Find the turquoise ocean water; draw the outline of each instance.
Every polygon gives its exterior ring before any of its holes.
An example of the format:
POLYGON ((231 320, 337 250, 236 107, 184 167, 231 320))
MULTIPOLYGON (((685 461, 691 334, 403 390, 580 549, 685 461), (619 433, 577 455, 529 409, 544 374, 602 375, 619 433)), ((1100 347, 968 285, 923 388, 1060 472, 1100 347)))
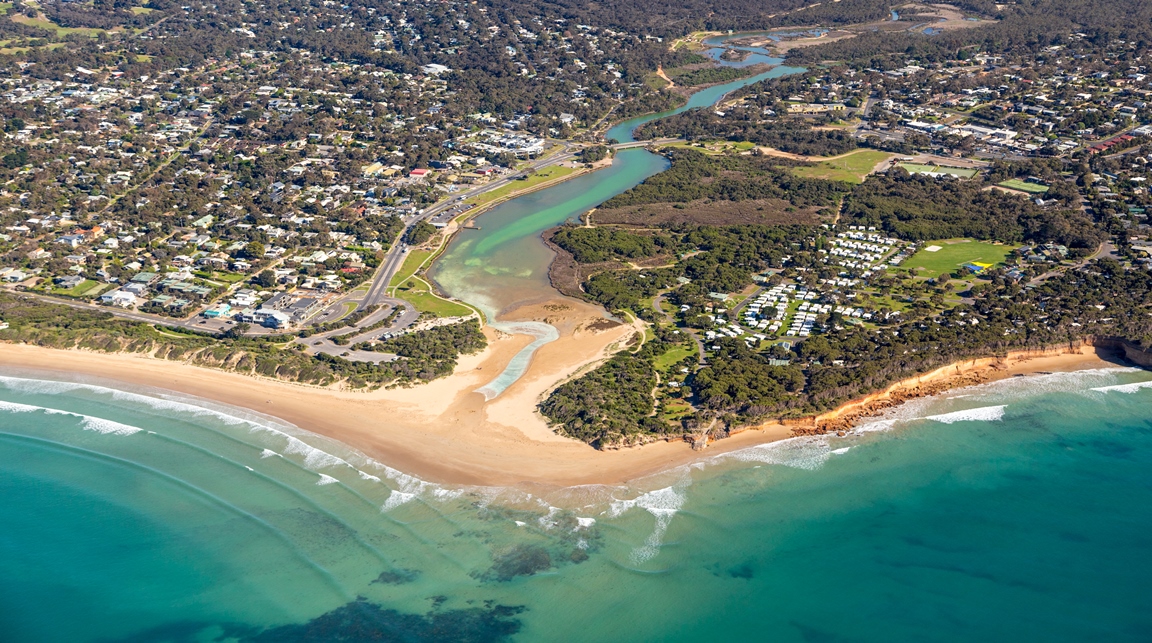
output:
POLYGON ((6 373, 0 389, 0 641, 721 641, 1147 641, 1152 627, 1152 475, 1152 373, 1118 368, 1014 379, 913 402, 843 438, 799 439, 711 458, 625 486, 554 489, 459 488, 429 484, 273 419, 159 391, 115 389, 94 381, 61 382, 31 373, 6 373))

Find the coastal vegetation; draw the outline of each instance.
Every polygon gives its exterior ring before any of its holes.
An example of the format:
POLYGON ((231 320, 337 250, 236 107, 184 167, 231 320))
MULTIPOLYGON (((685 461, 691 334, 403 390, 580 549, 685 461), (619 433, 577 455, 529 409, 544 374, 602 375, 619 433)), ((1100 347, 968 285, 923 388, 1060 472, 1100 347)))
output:
POLYGON ((659 381, 655 362, 688 340, 683 336, 661 328, 658 336, 645 342, 637 352, 621 352, 597 368, 557 387, 539 407, 540 411, 560 433, 585 442, 597 448, 614 448, 646 442, 655 437, 678 433, 677 428, 657 416, 653 391, 659 381))
POLYGON ((427 242, 437 233, 438 229, 431 224, 425 221, 421 221, 407 230, 405 241, 411 245, 421 245, 427 242))
POLYGON ((666 234, 648 235, 639 235, 622 229, 602 227, 590 228, 586 227, 566 226, 557 231, 551 238, 552 242, 560 246, 571 254, 578 262, 588 264, 620 259, 643 259, 665 254, 673 250, 673 239, 666 234))
MULTIPOLYGON (((622 354, 552 392, 539 409, 563 433, 604 448, 674 437, 724 436, 732 430, 772 418, 795 418, 821 413, 906 378, 960 360, 1052 346, 1096 337, 1123 337, 1142 347, 1152 344, 1152 322, 1144 311, 1152 302, 1152 280, 1110 258, 1085 261, 1108 237, 1108 228, 1061 197, 1045 204, 987 189, 994 182, 1031 170, 1055 186, 1071 184, 1066 177, 1052 176, 1042 164, 1025 168, 1001 163, 969 179, 939 179, 895 169, 857 184, 806 178, 800 187, 828 186, 825 197, 842 200, 839 221, 820 225, 662 223, 560 227, 549 238, 584 281, 575 293, 620 314, 641 317, 656 337, 692 339, 706 352, 662 350, 660 341, 646 343, 638 355, 622 354), (741 309, 772 285, 814 293, 802 300, 816 330, 801 337, 780 330, 731 332, 741 309), (828 260, 847 238, 886 240, 881 274, 862 282, 859 271, 828 260)), ((607 201, 592 221, 610 220, 614 209, 670 200, 741 198, 768 195, 797 179, 790 171, 803 166, 786 159, 670 148, 671 169, 607 201), (754 187, 742 183, 751 177, 758 179, 754 187)), ((796 303, 786 303, 781 315, 799 315, 796 303)))
POLYGON ((1106 238, 1106 232, 1096 225, 1091 218, 1079 210, 1042 208, 1031 201, 993 190, 986 190, 980 181, 944 181, 896 170, 872 178, 853 190, 846 200, 842 214, 845 221, 860 225, 881 227, 901 238, 920 241, 943 238, 965 237, 1009 243, 1034 242, 1054 242, 1067 246, 1075 256, 1089 254, 1106 238))
POLYGON ((648 123, 637 130, 636 137, 639 141, 663 138, 686 138, 693 141, 702 140, 723 139, 736 142, 748 142, 794 154, 817 156, 830 156, 844 153, 857 148, 857 142, 848 132, 841 130, 819 130, 811 128, 811 123, 801 120, 765 120, 761 109, 730 109, 721 116, 710 110, 693 110, 648 123))
POLYGON ((601 207, 602 211, 638 205, 665 203, 685 204, 703 199, 714 201, 740 201, 774 199, 788 202, 793 207, 823 207, 835 205, 839 196, 846 192, 846 187, 839 183, 794 176, 783 167, 792 163, 787 160, 748 155, 710 155, 690 148, 670 147, 663 151, 672 163, 669 169, 649 178, 639 185, 608 200, 601 207))
MULTIPOLYGON (((541 405, 541 413, 562 426, 562 432, 600 447, 696 433, 713 420, 721 420, 712 430, 713 437, 721 437, 733 429, 772 418, 793 418, 821 413, 893 383, 960 360, 1052 346, 1090 337, 1125 337, 1144 347, 1152 345, 1152 321, 1142 309, 1152 304, 1152 285, 1144 276, 1126 271, 1112 260, 1095 262, 1078 277, 1055 277, 1027 291, 998 271, 972 288, 973 302, 944 307, 927 305, 907 309, 905 314, 877 324, 833 324, 823 333, 799 343, 748 342, 741 338, 713 339, 706 365, 681 378, 683 385, 675 396, 691 403, 695 410, 671 422, 651 415, 659 389, 649 376, 649 364, 630 355, 620 356, 580 378, 555 390, 541 405), (648 385, 649 397, 640 393, 648 385)), ((618 294, 605 302, 640 305, 644 290, 630 297, 618 294)), ((690 333, 695 320, 684 315, 674 327, 690 333)), ((676 301, 694 301, 688 292, 672 293, 676 301)))
POLYGON ((105 312, 72 308, 27 297, 0 293, 0 316, 10 326, 0 331, 0 340, 50 348, 145 354, 157 358, 299 383, 322 386, 339 384, 354 389, 375 388, 388 385, 408 385, 449 375, 461 354, 474 353, 486 347, 486 340, 475 320, 407 334, 384 343, 384 347, 398 355, 398 359, 384 363, 355 362, 324 354, 311 355, 302 351, 303 346, 281 336, 249 337, 232 333, 216 336, 173 328, 159 329, 148 324, 116 318, 105 312))
POLYGON ((742 67, 733 67, 693 66, 688 68, 667 70, 667 74, 678 86, 691 87, 729 82, 752 75, 761 71, 756 66, 742 67))

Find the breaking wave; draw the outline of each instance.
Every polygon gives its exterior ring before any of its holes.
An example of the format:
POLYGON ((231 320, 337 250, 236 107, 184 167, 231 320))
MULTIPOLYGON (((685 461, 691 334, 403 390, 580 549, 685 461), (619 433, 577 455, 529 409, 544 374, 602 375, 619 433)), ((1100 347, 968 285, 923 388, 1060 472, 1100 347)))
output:
POLYGON ((0 411, 5 411, 13 413, 43 412, 50 415, 64 415, 81 419, 80 424, 84 429, 108 435, 131 435, 139 432, 144 429, 98 417, 47 407, 4 401, 0 401, 0 411))
POLYGON ((983 407, 958 411, 937 415, 928 416, 923 419, 948 424, 952 424, 957 422, 972 421, 998 421, 1003 419, 1005 409, 1007 405, 1000 405, 996 406, 983 407))
MULTIPOLYGON (((249 435, 258 436, 263 443, 252 445, 260 449, 260 458, 296 456, 290 459, 306 469, 322 476, 318 484, 327 485, 338 480, 322 472, 344 469, 355 471, 362 480, 391 489, 394 485, 404 494, 431 500, 446 501, 460 497, 465 490, 448 489, 404 473, 382 464, 343 444, 306 431, 276 418, 195 398, 189 398, 161 391, 136 392, 90 383, 29 378, 0 375, 0 386, 15 392, 38 395, 51 395, 83 393, 96 394, 92 399, 115 402, 143 412, 160 412, 161 417, 170 419, 207 418, 227 427, 247 429, 249 435), (324 442, 325 448, 315 446, 307 441, 324 442), (373 474, 380 473, 392 484, 385 485, 380 475, 373 474)), ((52 413, 63 413, 83 418, 86 429, 112 434, 127 435, 142 429, 103 419, 65 411, 11 402, 0 402, 0 410, 22 411, 43 410, 52 413)))
MULTIPOLYGON (((531 522, 515 521, 517 525, 534 524, 546 530, 553 529, 560 507, 575 514, 577 529, 590 529, 600 520, 615 518, 636 509, 649 513, 654 521, 650 534, 627 555, 631 563, 638 566, 658 556, 674 517, 683 510, 695 471, 718 465, 774 465, 809 471, 820 469, 832 456, 845 454, 856 445, 864 434, 887 431, 918 420, 949 424, 968 421, 1001 421, 1009 404, 1028 396, 1060 392, 1134 392, 1152 387, 1152 382, 1123 383, 1122 375, 1137 373, 1138 369, 1110 368, 1089 371, 1047 374, 1007 379, 951 392, 947 397, 921 398, 896 407, 881 416, 864 421, 846 436, 803 436, 720 454, 625 485, 585 485, 565 488, 442 486, 395 469, 340 443, 261 414, 167 392, 135 392, 87 383, 0 376, 0 388, 34 394, 88 393, 87 399, 118 404, 171 419, 207 418, 212 421, 195 423, 234 439, 236 434, 247 434, 243 441, 256 449, 259 459, 279 457, 316 474, 315 485, 324 486, 338 483, 356 493, 367 493, 365 499, 385 513, 407 506, 429 505, 437 512, 439 505, 462 499, 477 509, 493 504, 530 510, 538 516, 531 522), (212 423, 232 429, 211 428, 212 423)), ((131 435, 143 429, 90 415, 16 402, 0 402, 0 411, 63 414, 79 418, 84 429, 112 435, 131 435)))
POLYGON ((655 518, 655 527, 642 546, 635 548, 630 555, 630 561, 635 565, 639 565, 651 559, 657 555, 672 519, 683 506, 686 499, 686 489, 691 483, 690 478, 686 478, 677 485, 646 492, 633 499, 613 501, 606 512, 609 517, 617 517, 630 509, 637 508, 645 510, 655 518))
POLYGON ((1116 392, 1130 394, 1135 393, 1143 389, 1152 388, 1152 381, 1146 381, 1127 384, 1113 385, 1093 388, 1089 390, 1100 392, 1116 392))
POLYGON ((778 465, 807 470, 816 470, 826 462, 831 452, 830 444, 832 437, 826 435, 797 437, 759 445, 715 456, 704 461, 709 464, 716 464, 733 461, 751 463, 778 465))

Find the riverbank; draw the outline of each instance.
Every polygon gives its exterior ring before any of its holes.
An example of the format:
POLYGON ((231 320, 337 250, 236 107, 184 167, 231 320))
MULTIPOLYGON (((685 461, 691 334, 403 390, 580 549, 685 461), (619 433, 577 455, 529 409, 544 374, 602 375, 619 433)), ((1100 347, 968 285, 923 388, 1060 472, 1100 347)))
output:
POLYGON ((429 294, 435 298, 461 305, 471 310, 480 317, 482 326, 488 321, 479 309, 475 306, 457 298, 444 295, 444 289, 429 274, 460 231, 468 229, 476 229, 472 222, 478 217, 508 201, 534 193, 600 170, 611 165, 611 156, 591 164, 589 168, 582 165, 568 174, 534 184, 525 188, 512 191, 480 205, 450 221, 434 238, 436 245, 413 271, 405 272, 403 269, 393 277, 389 289, 392 295, 404 299, 397 291, 399 285, 411 279, 415 279, 427 285, 429 294))
POLYGON ((586 444, 555 435, 534 407, 547 391, 579 369, 589 368, 632 336, 633 328, 604 319, 596 307, 560 298, 510 311, 509 319, 543 321, 558 326, 561 338, 539 349, 527 374, 490 402, 475 390, 492 379, 532 338, 506 335, 487 328, 492 345, 479 355, 464 357, 453 375, 417 388, 360 393, 282 383, 134 355, 67 351, 12 344, 0 345, 0 366, 10 373, 69 378, 92 378, 115 385, 159 388, 274 416, 309 431, 340 441, 396 469, 430 481, 454 484, 511 485, 526 483, 563 486, 622 483, 718 454, 807 434, 835 432, 904 401, 967 385, 1028 374, 1100 368, 1119 364, 1117 351, 1085 344, 1046 351, 1013 352, 1003 358, 966 360, 905 381, 807 422, 768 423, 737 432, 701 453, 682 441, 654 443, 631 449, 599 452, 586 444))

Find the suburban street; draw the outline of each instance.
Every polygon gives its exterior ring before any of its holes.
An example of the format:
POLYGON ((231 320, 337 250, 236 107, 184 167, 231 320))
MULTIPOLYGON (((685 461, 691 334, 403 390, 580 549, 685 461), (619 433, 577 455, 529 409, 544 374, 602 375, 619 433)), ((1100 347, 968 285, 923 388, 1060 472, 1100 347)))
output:
MULTIPOLYGON (((308 321, 309 326, 336 321, 347 314, 373 306, 380 307, 354 325, 318 334, 303 340, 311 351, 337 355, 347 353, 347 347, 332 343, 331 338, 351 333, 358 329, 371 326, 384 319, 401 305, 406 309, 386 328, 381 328, 351 337, 349 343, 361 342, 405 328, 415 322, 420 313, 411 304, 388 295, 388 286, 405 261, 411 248, 403 241, 409 230, 419 222, 429 220, 459 205, 463 200, 501 188, 523 177, 528 172, 537 171, 547 166, 573 160, 583 146, 565 141, 553 141, 560 148, 542 158, 534 160, 497 180, 468 190, 456 193, 410 218, 395 243, 386 254, 366 290, 362 286, 333 301, 308 321), (349 303, 356 303, 355 308, 349 309, 349 303)), ((17 290, 14 286, 5 286, 7 290, 43 301, 95 312, 108 313, 122 319, 168 327, 215 333, 225 332, 235 324, 231 319, 208 319, 196 314, 186 318, 174 318, 17 290)), ((274 329, 252 326, 244 334, 254 336, 285 334, 274 329)), ((352 356, 367 361, 380 361, 389 357, 381 352, 352 356)), ((638 147, 645 144, 629 144, 624 147, 638 147)))
MULTIPOLYGON (((349 351, 348 346, 402 330, 416 322, 420 312, 411 304, 388 294, 390 283, 401 269, 411 250, 411 246, 403 241, 411 229, 420 222, 432 220, 450 212, 452 219, 471 210, 461 207, 462 203, 473 197, 499 189, 545 167, 573 160, 586 145, 564 141, 552 141, 555 145, 551 153, 530 162, 492 182, 453 194, 408 219, 395 244, 389 249, 369 282, 332 301, 306 322, 309 327, 337 321, 352 313, 376 306, 375 310, 353 325, 320 333, 300 340, 310 352, 330 354, 358 361, 382 362, 395 358, 391 355, 366 351, 349 351), (374 326, 392 314, 399 306, 404 309, 388 326, 360 332, 356 331, 374 326), (338 344, 331 340, 338 337, 347 337, 349 341, 338 344)), ((22 292, 25 296, 78 309, 112 314, 118 318, 160 326, 212 333, 226 332, 236 324, 231 319, 209 319, 197 314, 184 318, 175 318, 27 292, 22 292)), ((609 145, 615 151, 684 142, 684 139, 666 138, 609 145)), ((293 334, 258 326, 250 326, 244 332, 250 336, 263 336, 293 334)), ((16 293, 14 287, 6 288, 16 293)))

